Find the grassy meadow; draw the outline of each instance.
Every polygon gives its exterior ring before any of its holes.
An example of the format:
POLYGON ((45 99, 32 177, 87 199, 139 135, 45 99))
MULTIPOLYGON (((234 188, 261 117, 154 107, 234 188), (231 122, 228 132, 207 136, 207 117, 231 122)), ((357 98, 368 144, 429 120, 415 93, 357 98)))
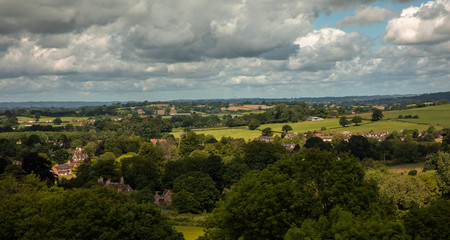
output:
POLYGON ((204 233, 203 229, 202 227, 188 226, 174 226, 174 229, 179 232, 181 232, 186 240, 194 240, 203 235, 204 233))

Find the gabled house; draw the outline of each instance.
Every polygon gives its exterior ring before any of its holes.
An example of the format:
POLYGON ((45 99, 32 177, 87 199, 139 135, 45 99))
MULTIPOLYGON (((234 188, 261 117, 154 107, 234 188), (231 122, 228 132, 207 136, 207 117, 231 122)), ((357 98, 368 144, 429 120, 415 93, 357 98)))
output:
POLYGON ((89 158, 88 154, 83 152, 81 148, 77 147, 73 153, 72 159, 72 163, 77 166, 79 165, 86 160, 90 159, 89 158))
POLYGON ((52 169, 53 173, 57 174, 58 175, 68 175, 72 174, 72 165, 70 164, 64 163, 66 164, 56 164, 52 169))
POLYGON ((106 182, 104 182, 103 177, 99 177, 97 181, 98 181, 98 183, 110 189, 120 191, 126 193, 131 193, 133 190, 130 185, 124 183, 124 179, 122 176, 119 183, 115 182, 111 182, 111 179, 106 180, 106 182))
POLYGON ((171 189, 165 189, 161 195, 159 195, 159 191, 156 191, 154 197, 154 204, 159 207, 165 206, 169 206, 170 205, 172 200, 172 196, 173 190, 171 189))
POLYGON ((274 139, 274 137, 268 136, 261 136, 259 137, 254 139, 254 140, 259 141, 272 142, 274 139))

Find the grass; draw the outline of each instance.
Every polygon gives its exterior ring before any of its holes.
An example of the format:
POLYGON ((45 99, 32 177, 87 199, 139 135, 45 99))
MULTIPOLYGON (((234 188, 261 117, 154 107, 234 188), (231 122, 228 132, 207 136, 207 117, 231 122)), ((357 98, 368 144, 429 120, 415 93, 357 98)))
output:
POLYGON ((450 127, 450 104, 446 104, 444 105, 434 106, 430 106, 422 108, 416 108, 404 110, 393 112, 384 113, 384 119, 394 119, 398 121, 405 122, 420 124, 429 124, 450 127), (420 117, 417 119, 398 119, 398 115, 417 115, 420 117))
POLYGON ((173 226, 176 231, 181 232, 186 240, 194 240, 196 239, 204 234, 203 228, 202 227, 184 226, 173 226))
POLYGON ((391 166, 389 168, 392 172, 400 174, 402 173, 407 174, 409 171, 414 169, 420 172, 422 171, 425 165, 425 162, 421 162, 417 163, 403 164, 391 166))

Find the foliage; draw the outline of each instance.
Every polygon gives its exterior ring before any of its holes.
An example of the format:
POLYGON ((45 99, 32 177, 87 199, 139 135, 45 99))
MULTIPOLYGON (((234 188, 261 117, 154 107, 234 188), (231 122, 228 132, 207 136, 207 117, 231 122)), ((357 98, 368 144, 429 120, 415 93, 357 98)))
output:
POLYGON ((28 174, 33 173, 37 175, 41 180, 46 181, 49 185, 53 185, 54 182, 56 178, 56 176, 51 170, 52 165, 50 161, 36 153, 32 152, 34 153, 30 153, 26 156, 24 158, 22 162, 22 167, 25 171, 28 174))
POLYGON ((144 188, 155 189, 158 183, 158 179, 156 163, 154 160, 140 156, 135 156, 131 157, 124 158, 121 162, 120 169, 121 176, 123 176, 126 183, 128 184, 134 189, 140 190, 144 188))
POLYGON ((258 128, 261 124, 258 120, 254 119, 253 119, 249 122, 248 126, 249 130, 254 130, 258 128))
POLYGON ((443 194, 449 197, 450 193, 450 153, 446 152, 438 152, 440 153, 431 154, 427 156, 427 160, 426 164, 424 168, 424 171, 429 170, 436 170, 438 184, 443 194))
POLYGON ((292 227, 286 234, 284 240, 308 239, 407 239, 406 231, 403 225, 391 217, 386 219, 378 214, 374 214, 367 217, 359 215, 356 215, 339 207, 336 207, 331 211, 329 216, 322 216, 316 221, 309 219, 306 220, 302 223, 300 228, 296 227, 292 227))
POLYGON ((283 132, 287 133, 289 131, 293 130, 291 126, 286 124, 287 125, 283 125, 282 130, 283 132))
POLYGON ((200 172, 190 172, 180 176, 174 180, 174 192, 173 197, 172 206, 176 209, 181 213, 189 212, 196 213, 204 211, 211 211, 215 207, 215 203, 218 199, 219 195, 219 191, 216 189, 214 181, 207 174, 200 172))
POLYGON ((264 136, 273 136, 274 133, 271 128, 264 128, 262 131, 261 135, 264 136))
POLYGON ((415 176, 394 174, 387 170, 383 169, 372 169, 367 172, 367 178, 375 181, 378 183, 380 195, 383 200, 387 202, 393 202, 399 209, 404 210, 410 209, 415 206, 424 206, 433 200, 440 197, 440 193, 437 182, 436 175, 432 172, 424 174, 424 173, 415 176))
POLYGON ((199 137, 196 133, 192 132, 185 132, 181 137, 180 142, 180 146, 179 151, 180 155, 184 156, 188 156, 191 152, 197 149, 199 149, 200 142, 200 138, 199 137))
POLYGON ((83 188, 70 190, 64 190, 57 188, 34 190, 15 193, 0 199, 0 236, 4 239, 143 239, 182 239, 181 235, 173 230, 156 208, 149 205, 138 204, 122 193, 115 192, 103 187, 98 186, 90 189, 83 188))
POLYGON ((338 157, 332 153, 324 152, 314 149, 279 161, 260 172, 253 172, 246 175, 236 184, 232 188, 207 220, 207 237, 213 239, 237 239, 241 236, 245 239, 282 239, 292 224, 299 224, 307 218, 317 219, 322 215, 327 215, 332 209, 338 205, 353 213, 358 213, 368 208, 371 203, 377 200, 376 186, 364 180, 364 173, 356 159, 346 155, 338 157))
POLYGON ((317 148, 323 150, 331 150, 332 148, 331 144, 327 142, 324 142, 321 138, 314 136, 307 139, 304 145, 304 147, 309 149, 313 148, 317 148))
POLYGON ((354 116, 351 121, 352 122, 356 125, 354 126, 358 126, 361 122, 362 124, 362 118, 359 116, 354 116))
POLYGON ((253 141, 248 143, 245 147, 243 161, 251 170, 259 170, 263 169, 268 165, 274 163, 280 159, 281 159, 282 155, 286 153, 286 149, 279 144, 272 143, 268 143, 263 141, 253 141))
POLYGON ((450 200, 441 199, 431 203, 429 207, 418 207, 411 209, 408 213, 404 218, 404 224, 408 233, 415 239, 450 239, 450 230, 449 226, 450 220, 450 200))
POLYGON ((339 124, 343 127, 345 127, 350 124, 350 120, 349 122, 348 119, 344 116, 342 116, 339 120, 339 124))
POLYGON ((377 108, 375 108, 372 113, 372 116, 371 120, 374 121, 378 121, 382 119, 383 117, 383 115, 382 110, 381 110, 377 108))

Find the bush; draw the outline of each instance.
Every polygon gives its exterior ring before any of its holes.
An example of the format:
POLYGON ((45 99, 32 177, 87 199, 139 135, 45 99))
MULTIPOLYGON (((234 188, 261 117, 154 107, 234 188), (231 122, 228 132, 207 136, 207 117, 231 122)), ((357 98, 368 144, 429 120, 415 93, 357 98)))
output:
POLYGON ((414 170, 410 170, 408 173, 408 175, 412 176, 416 176, 418 172, 417 170, 413 169, 414 170))

